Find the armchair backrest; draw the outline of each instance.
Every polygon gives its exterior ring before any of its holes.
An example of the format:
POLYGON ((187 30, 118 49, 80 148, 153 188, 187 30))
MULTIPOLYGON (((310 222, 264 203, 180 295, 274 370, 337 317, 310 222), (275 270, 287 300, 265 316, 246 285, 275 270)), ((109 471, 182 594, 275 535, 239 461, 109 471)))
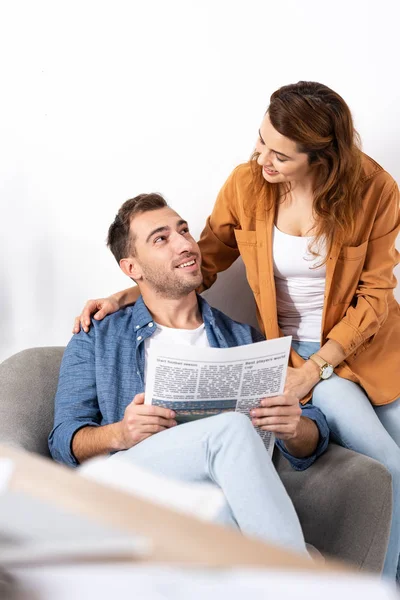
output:
POLYGON ((0 364, 0 443, 16 446, 49 457, 47 438, 53 426, 54 408, 54 399, 57 387, 60 365, 65 347, 43 347, 24 350, 12 356, 0 364))

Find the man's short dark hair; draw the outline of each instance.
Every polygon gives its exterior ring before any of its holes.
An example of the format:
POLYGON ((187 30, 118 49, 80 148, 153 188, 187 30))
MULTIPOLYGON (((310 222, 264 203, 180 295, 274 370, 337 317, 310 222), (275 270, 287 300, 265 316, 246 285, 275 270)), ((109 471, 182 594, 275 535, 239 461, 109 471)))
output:
POLYGON ((169 206, 163 196, 157 193, 150 193, 148 194, 141 194, 133 198, 128 200, 122 205, 108 231, 107 244, 118 263, 123 258, 134 255, 135 250, 134 245, 135 240, 130 231, 130 224, 133 217, 138 214, 163 208, 169 206))

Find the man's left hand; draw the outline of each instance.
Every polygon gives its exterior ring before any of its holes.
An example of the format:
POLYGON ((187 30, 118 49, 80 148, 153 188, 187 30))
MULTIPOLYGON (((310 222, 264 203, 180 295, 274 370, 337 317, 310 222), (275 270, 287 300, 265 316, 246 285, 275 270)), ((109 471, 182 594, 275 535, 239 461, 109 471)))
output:
POLYGON ((302 411, 297 396, 288 390, 284 395, 262 399, 260 403, 260 407, 250 411, 253 425, 265 431, 271 431, 279 438, 285 440, 289 440, 297 436, 302 411))

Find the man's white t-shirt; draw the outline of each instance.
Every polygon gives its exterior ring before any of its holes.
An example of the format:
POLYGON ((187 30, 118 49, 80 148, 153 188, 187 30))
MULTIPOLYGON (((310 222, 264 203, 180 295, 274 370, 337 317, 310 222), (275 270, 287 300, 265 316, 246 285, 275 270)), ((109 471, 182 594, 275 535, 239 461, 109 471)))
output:
POLYGON ((145 360, 144 381, 146 382, 149 352, 158 345, 181 345, 203 347, 210 347, 206 332, 204 323, 197 328, 192 330, 171 328, 155 323, 156 329, 152 335, 145 340, 145 360))

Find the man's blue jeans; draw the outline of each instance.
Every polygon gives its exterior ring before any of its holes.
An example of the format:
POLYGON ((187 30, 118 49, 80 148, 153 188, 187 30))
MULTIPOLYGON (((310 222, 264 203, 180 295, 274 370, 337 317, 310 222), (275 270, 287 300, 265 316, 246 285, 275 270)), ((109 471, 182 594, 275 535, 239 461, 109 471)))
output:
MULTIPOLYGON (((396 578, 400 583, 400 417, 400 398, 390 404, 382 406, 373 406, 362 388, 357 384, 334 375, 327 380, 319 382, 314 388, 312 400, 313 404, 321 409, 326 416, 333 438, 341 445, 371 457, 385 465, 392 475, 393 489, 393 512, 391 533, 383 573, 392 579, 396 578)), ((303 358, 307 358, 319 349, 319 343, 293 341, 292 346, 303 358)))
POLYGON ((301 527, 293 505, 258 434, 248 417, 239 413, 229 412, 215 416, 176 426, 152 436, 126 451, 116 453, 108 460, 130 460, 136 465, 171 478, 188 482, 213 482, 221 488, 225 496, 227 504, 218 521, 237 526, 243 533, 299 552, 306 553, 305 543, 301 527))

